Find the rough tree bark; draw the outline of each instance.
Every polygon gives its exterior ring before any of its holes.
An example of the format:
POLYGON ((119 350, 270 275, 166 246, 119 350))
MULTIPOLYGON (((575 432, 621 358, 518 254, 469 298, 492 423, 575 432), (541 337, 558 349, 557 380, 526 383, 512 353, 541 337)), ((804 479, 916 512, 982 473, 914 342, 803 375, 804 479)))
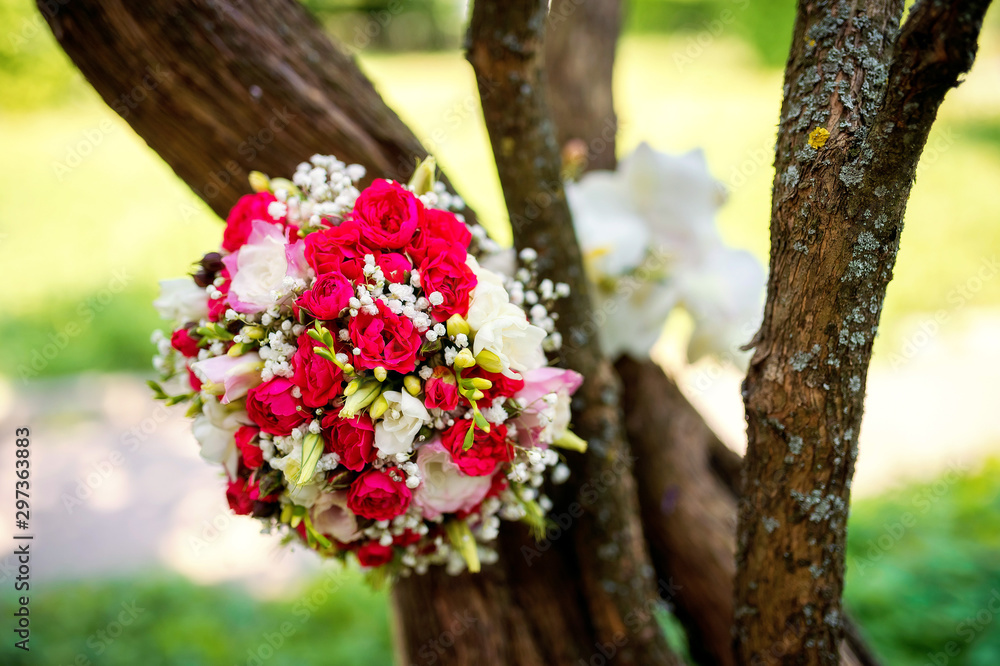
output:
POLYGON ((618 39, 623 18, 622 0, 553 0, 550 7, 545 44, 545 69, 547 80, 548 100, 552 115, 556 122, 556 135, 559 147, 565 147, 573 141, 579 141, 586 150, 586 169, 614 169, 616 165, 617 118, 613 103, 613 70, 618 39))
POLYGON ((990 0, 918 0, 900 31, 903 0, 873 0, 851 3, 835 0, 804 0, 799 3, 779 127, 771 222, 771 265, 765 314, 744 388, 749 437, 744 490, 740 501, 736 601, 736 647, 739 663, 834 664, 843 630, 842 597, 848 505, 872 344, 899 243, 903 215, 919 156, 944 94, 972 64, 982 19, 990 0))
POLYGON ((650 611, 659 601, 639 520, 635 485, 621 421, 619 383, 611 365, 603 355, 591 321, 592 311, 588 283, 562 183, 560 151, 546 101, 543 49, 548 0, 476 0, 471 19, 466 53, 479 81, 485 122, 491 141, 517 250, 532 248, 538 252, 538 271, 554 281, 567 283, 573 292, 557 306, 558 323, 566 341, 559 353, 561 364, 582 373, 585 382, 573 400, 574 431, 590 443, 583 460, 574 460, 576 489, 600 479, 608 478, 599 506, 588 506, 571 530, 583 589, 598 638, 603 644, 624 642, 615 654, 618 663, 676 663, 650 611))
POLYGON ((369 174, 403 178, 426 153, 414 135, 386 105, 352 59, 330 41, 307 12, 291 0, 226 2, 211 0, 129 2, 125 0, 76 0, 68 3, 38 2, 55 36, 94 88, 213 210, 224 219, 235 198, 250 191, 247 179, 250 169, 272 174, 291 174, 298 163, 318 152, 335 154, 341 159, 366 165, 369 174))

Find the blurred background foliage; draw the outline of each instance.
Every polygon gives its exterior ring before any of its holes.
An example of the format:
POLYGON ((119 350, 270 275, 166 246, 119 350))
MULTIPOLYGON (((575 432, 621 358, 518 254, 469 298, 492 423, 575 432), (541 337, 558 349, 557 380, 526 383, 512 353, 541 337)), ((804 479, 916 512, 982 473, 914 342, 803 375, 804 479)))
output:
MULTIPOLYGON (((1 376, 16 386, 31 379, 91 371, 149 371, 149 332, 160 325, 150 304, 157 280, 175 276, 219 240, 221 227, 208 210, 93 92, 58 47, 30 0, 0 0, 0 183, 0 265, 18 280, 0 293, 1 376)), ((792 0, 632 0, 620 49, 616 87, 623 153, 645 139, 661 150, 679 152, 702 147, 715 174, 731 191, 719 223, 728 241, 749 248, 766 263, 771 167, 782 74, 793 18, 792 0)), ((885 497, 859 502, 853 512, 849 548, 848 602, 888 664, 925 664, 951 640, 962 646, 946 663, 979 666, 1000 663, 1000 633, 988 608, 992 595, 1000 595, 1000 469, 994 465, 940 485, 907 487, 885 497), (917 521, 896 538, 893 525, 909 510, 917 521)), ((949 95, 930 141, 907 214, 907 227, 875 350, 875 364, 895 350, 915 319, 931 311, 1000 307, 1000 279, 969 283, 1000 246, 1000 205, 995 194, 1000 171, 1000 10, 989 14, 981 55, 967 83, 949 95)), ((458 188, 500 240, 510 239, 471 74, 461 55, 466 6, 453 0, 303 0, 322 22, 352 52, 391 104, 453 176, 458 188)), ((296 598, 263 602, 233 588, 203 588, 180 579, 66 582, 33 600, 42 663, 70 663, 126 594, 157 610, 138 619, 142 631, 127 632, 117 647, 95 663, 219 664, 292 613, 296 598)), ((386 599, 351 580, 300 627, 306 627, 270 663, 389 663, 386 599)), ((18 663, 6 640, 0 650, 0 662, 18 663)))

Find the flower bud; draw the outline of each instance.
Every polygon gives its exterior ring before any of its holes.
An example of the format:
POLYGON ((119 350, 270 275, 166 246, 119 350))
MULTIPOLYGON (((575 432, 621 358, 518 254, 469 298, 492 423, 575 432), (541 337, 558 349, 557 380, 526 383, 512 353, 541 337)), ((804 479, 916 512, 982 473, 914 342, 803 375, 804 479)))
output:
POLYGON ((254 192, 261 192, 270 191, 270 180, 265 174, 259 171, 251 171, 248 179, 250 185, 254 192))
MULTIPOLYGON (((339 414, 341 418, 354 418, 358 412, 367 407, 381 395, 382 389, 381 383, 373 379, 362 380, 347 398, 344 405, 339 414)), ((352 384, 358 380, 352 380, 352 384)))
POLYGON ((476 364, 477 364, 486 371, 494 373, 501 373, 504 371, 504 367, 499 357, 494 353, 488 350, 482 350, 475 358, 476 364))
POLYGON ((388 410, 389 406, 387 399, 381 393, 372 403, 368 411, 369 415, 373 421, 374 420, 379 419, 388 410))
POLYGON ((411 395, 416 396, 422 391, 422 383, 419 377, 411 374, 405 376, 403 381, 405 390, 411 395))
POLYGON ((469 335, 471 330, 469 324, 461 315, 456 314, 449 317, 446 323, 447 333, 451 338, 454 338, 461 334, 469 335))
POLYGON ((458 368, 467 368, 476 365, 476 359, 468 348, 467 348, 460 351, 455 357, 453 365, 458 368))
POLYGON ((433 156, 428 156, 419 164, 408 183, 408 187, 415 195, 419 196, 432 191, 435 183, 436 160, 433 156))

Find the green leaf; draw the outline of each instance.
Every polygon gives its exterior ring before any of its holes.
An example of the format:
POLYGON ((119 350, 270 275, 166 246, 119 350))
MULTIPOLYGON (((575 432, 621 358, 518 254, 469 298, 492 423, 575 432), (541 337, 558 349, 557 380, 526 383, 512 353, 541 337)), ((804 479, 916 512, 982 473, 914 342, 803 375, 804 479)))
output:
POLYGON ((463 451, 468 451, 473 446, 474 440, 474 435, 475 425, 471 424, 465 436, 464 440, 463 451))

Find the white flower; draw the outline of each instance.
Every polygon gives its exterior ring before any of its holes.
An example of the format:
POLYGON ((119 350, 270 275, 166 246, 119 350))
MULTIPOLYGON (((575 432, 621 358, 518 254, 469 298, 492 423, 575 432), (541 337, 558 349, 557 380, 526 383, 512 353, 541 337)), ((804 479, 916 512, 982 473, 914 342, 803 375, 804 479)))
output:
POLYGON ((430 421, 431 417, 420 400, 406 392, 388 391, 381 393, 389 405, 382 418, 375 426, 375 444, 378 449, 387 455, 410 452, 415 437, 424 423, 430 421))
POLYGON ((163 319, 176 321, 181 324, 189 322, 197 322, 208 316, 208 297, 206 291, 200 287, 189 277, 160 281, 161 296, 152 303, 163 319))
POLYGON ((489 491, 492 481, 491 476, 468 476, 454 462, 451 455, 437 439, 419 447, 417 461, 421 482, 414 492, 414 502, 422 511, 424 517, 433 520, 444 514, 470 510, 480 503, 489 491))
POLYGON ((647 358, 673 306, 682 302, 697 322, 689 347, 691 359, 706 353, 732 352, 733 340, 740 337, 751 312, 758 312, 764 272, 750 255, 726 248, 717 231, 713 217, 725 198, 724 188, 710 175, 700 150, 677 157, 655 151, 644 142, 613 171, 594 171, 567 187, 567 195, 594 289, 594 319, 600 328, 603 350, 612 357, 624 354, 647 358))
POLYGON ((196 416, 192 424, 192 433, 201 446, 200 452, 202 457, 211 462, 223 464, 230 478, 235 479, 238 461, 238 454, 235 442, 235 432, 243 425, 247 425, 251 422, 245 410, 228 408, 210 397, 205 397, 202 413, 196 416))
POLYGON ((485 350, 495 354, 501 362, 503 375, 513 376, 518 372, 534 369, 546 364, 541 342, 547 337, 544 330, 529 323, 523 310, 509 302, 509 296, 504 287, 500 276, 482 267, 471 256, 468 261, 477 278, 477 285, 473 293, 467 318, 469 325, 473 332, 472 353, 476 356, 485 350))
POLYGON ((688 357, 692 362, 707 354, 714 354, 739 366, 744 365, 750 353, 741 351, 740 347, 749 342, 759 325, 763 314, 762 293, 766 278, 763 268, 755 258, 747 252, 719 246, 706 256, 702 264, 694 268, 680 272, 677 282, 681 300, 695 320, 695 328, 688 346, 688 357))
POLYGON ((348 543, 357 539, 361 534, 358 528, 355 515, 347 509, 347 493, 342 491, 319 494, 311 508, 311 518, 314 528, 321 534, 328 535, 343 543, 348 543))

